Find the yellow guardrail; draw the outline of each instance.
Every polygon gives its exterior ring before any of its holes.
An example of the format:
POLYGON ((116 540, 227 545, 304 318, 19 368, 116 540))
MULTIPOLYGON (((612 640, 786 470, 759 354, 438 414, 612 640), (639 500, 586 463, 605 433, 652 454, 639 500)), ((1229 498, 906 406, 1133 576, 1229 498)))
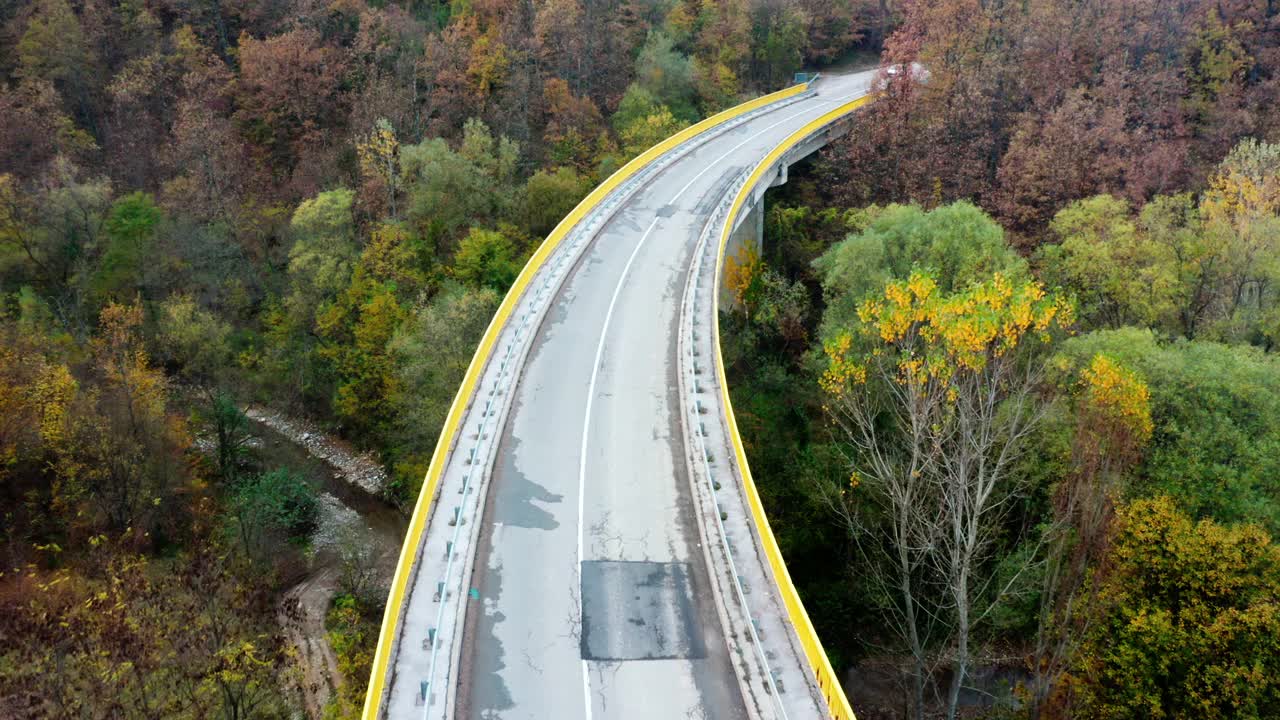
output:
POLYGON ((448 455, 454 444, 462 416, 468 405, 501 332, 533 277, 574 226, 599 205, 606 196, 664 154, 699 134, 762 106, 800 94, 808 89, 809 84, 800 84, 747 102, 721 112, 687 128, 649 149, 626 164, 588 194, 553 230, 530 258, 504 298, 488 327, 470 363, 448 413, 414 509, 392 581, 378 644, 375 651, 362 719, 375 720, 379 717, 393 645, 399 629, 400 615, 431 507, 448 455))
POLYGON ((766 515, 747 460, 728 391, 719 338, 719 294, 727 244, 736 218, 750 194, 768 171, 772 170, 785 153, 831 123, 871 101, 873 96, 867 95, 836 108, 807 124, 789 136, 757 165, 734 199, 726 217, 717 255, 714 319, 715 364, 729 431, 752 517, 792 625, 826 702, 831 717, 835 720, 855 720, 854 713, 790 576, 766 515))

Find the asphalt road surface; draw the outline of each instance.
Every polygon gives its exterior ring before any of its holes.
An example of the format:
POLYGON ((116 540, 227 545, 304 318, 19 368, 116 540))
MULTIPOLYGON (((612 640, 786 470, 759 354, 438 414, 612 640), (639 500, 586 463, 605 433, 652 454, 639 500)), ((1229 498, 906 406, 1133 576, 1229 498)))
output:
POLYGON ((866 92, 871 73, 824 79, 816 95, 762 114, 703 145, 663 170, 604 226, 563 285, 533 341, 500 442, 482 521, 473 582, 480 598, 468 603, 457 704, 459 718, 565 720, 582 718, 727 720, 747 717, 705 565, 686 467, 677 388, 676 335, 680 302, 696 237, 733 178, 756 162, 785 137, 819 115, 866 92))

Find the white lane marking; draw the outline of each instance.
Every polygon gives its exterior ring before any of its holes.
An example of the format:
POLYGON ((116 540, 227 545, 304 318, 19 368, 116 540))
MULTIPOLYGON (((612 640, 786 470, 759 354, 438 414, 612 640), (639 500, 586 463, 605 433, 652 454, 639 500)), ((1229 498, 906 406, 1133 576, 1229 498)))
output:
MULTIPOLYGON (((659 218, 655 217, 635 247, 623 269, 608 306, 595 356, 588 388, 585 408, 579 471, 577 519, 577 553, 579 565, 579 577, 581 582, 582 563, 584 559, 583 542, 584 499, 585 495, 585 479, 591 412, 608 329, 616 304, 631 268, 639 252, 658 223, 659 218)), ((592 714, 589 679, 589 670, 587 660, 582 659, 584 701, 587 720, 591 720, 592 714)), ((585 618, 581 617, 581 611, 585 598, 580 597, 580 612, 579 623, 584 622, 585 618)))
POLYGON ((744 140, 740 143, 715 160, 708 164, 674 195, 669 203, 675 202, 682 195, 704 174, 748 143, 776 127, 808 113, 823 109, 812 107, 789 116, 767 127, 744 140))
MULTIPOLYGON (((634 261, 660 219, 655 217, 635 247, 623 269, 608 306, 602 328, 589 383, 585 408, 579 472, 577 520, 577 552, 579 567, 579 582, 581 582, 581 567, 584 560, 583 537, 586 461, 592 407, 607 334, 613 312, 634 261)), ((749 137, 706 166, 672 197, 672 203, 686 192, 701 176, 747 144, 776 127, 803 115, 823 109, 819 107, 801 111, 770 125, 749 137)), ((592 720, 593 714, 590 692, 589 669, 587 660, 582 659, 584 707, 587 720, 592 720)), ((580 597, 580 623, 585 621, 581 614, 585 598, 580 597)))

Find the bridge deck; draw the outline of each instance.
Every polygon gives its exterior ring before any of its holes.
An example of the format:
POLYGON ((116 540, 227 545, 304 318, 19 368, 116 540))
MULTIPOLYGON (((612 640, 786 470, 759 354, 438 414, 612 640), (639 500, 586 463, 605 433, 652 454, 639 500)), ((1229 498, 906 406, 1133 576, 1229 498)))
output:
MULTIPOLYGON (((665 167, 604 223, 553 296, 514 385, 509 414, 495 432, 496 460, 484 496, 458 662, 451 697, 457 718, 742 718, 774 715, 772 700, 752 690, 751 663, 738 656, 753 649, 733 648, 723 628, 737 600, 717 592, 709 574, 702 522, 689 482, 678 392, 677 326, 694 243, 732 181, 793 132, 841 102, 866 92, 869 74, 829 79, 816 93, 762 113, 704 143, 665 167)), ((425 713, 418 695, 421 660, 416 643, 401 642, 387 710, 389 717, 420 717, 425 713)), ((819 717, 822 703, 798 679, 783 696, 789 718, 819 717)), ((433 593, 437 577, 418 576, 409 613, 436 613, 436 603, 420 601, 433 593)), ((775 664, 797 665, 799 658, 779 657, 775 664)))

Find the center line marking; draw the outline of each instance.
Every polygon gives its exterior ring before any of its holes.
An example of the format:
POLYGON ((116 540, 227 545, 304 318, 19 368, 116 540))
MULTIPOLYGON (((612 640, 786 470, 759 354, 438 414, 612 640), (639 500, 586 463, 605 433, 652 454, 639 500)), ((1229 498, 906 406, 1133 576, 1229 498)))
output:
MULTIPOLYGON (((659 218, 655 217, 630 255, 609 303, 596 352, 589 383, 585 408, 579 471, 577 532, 577 552, 579 567, 579 580, 581 593, 581 575, 584 558, 583 543, 583 531, 586 461, 590 424, 591 411, 609 325, 618 299, 634 260, 658 223, 659 218)), ((584 701, 587 720, 592 719, 592 707, 590 695, 589 670, 587 660, 582 659, 584 701)), ((585 599, 580 596, 580 633, 585 620, 582 616, 582 607, 585 599)))
MULTIPOLYGON (((585 478, 591 414, 606 339, 614 310, 633 263, 661 218, 655 217, 647 228, 626 262, 610 300, 603 323, 589 382, 585 407, 579 470, 577 517, 577 551, 580 594, 582 565, 584 561, 584 525, 585 478)), ((702 169, 679 191, 672 197, 672 204, 678 199, 703 175, 747 144, 773 129, 798 117, 824 108, 810 108, 788 116, 768 126, 744 140, 702 169)), ((583 695, 586 720, 592 720, 593 714, 590 690, 589 666, 587 660, 582 659, 583 695)), ((582 615, 585 598, 579 597, 579 633, 586 620, 582 615)))

